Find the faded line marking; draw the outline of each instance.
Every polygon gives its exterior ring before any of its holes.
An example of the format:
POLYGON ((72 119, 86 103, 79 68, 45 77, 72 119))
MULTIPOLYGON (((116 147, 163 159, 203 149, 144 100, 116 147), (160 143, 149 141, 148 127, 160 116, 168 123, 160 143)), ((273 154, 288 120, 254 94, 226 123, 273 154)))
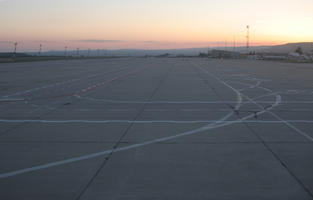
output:
MULTIPOLYGON (((97 102, 109 103, 120 104, 214 104, 237 103, 237 101, 152 101, 148 102, 144 101, 127 101, 117 100, 105 99, 101 99, 89 97, 84 97, 77 95, 75 95, 75 97, 80 99, 92 101, 97 102)), ((279 104, 313 104, 313 101, 283 101, 279 104)), ((258 99, 261 98, 274 95, 279 94, 278 92, 275 92, 268 94, 258 97, 258 99)), ((259 103, 273 103, 273 101, 256 101, 259 103)), ((249 101, 244 101, 241 103, 245 104, 252 103, 249 101)), ((265 89, 267 88, 259 87, 257 88, 265 89)), ((267 89, 267 91, 272 92, 271 90, 267 89)))
MULTIPOLYGON (((213 122, 213 123, 206 126, 201 127, 201 128, 181 133, 173 136, 156 139, 142 143, 137 144, 119 148, 107 150, 100 152, 83 156, 73 158, 55 162, 50 163, 36 166, 19 170, 14 171, 12 172, 4 173, 0 174, 0 178, 6 178, 22 174, 39 170, 62 165, 75 162, 93 158, 113 153, 114 152, 124 151, 126 150, 140 147, 145 146, 159 142, 161 142, 188 135, 190 135, 204 131, 212 129, 219 126, 223 126, 223 121, 224 121, 233 115, 233 112, 232 112, 216 122, 217 123, 213 122)), ((238 96, 241 94, 236 92, 238 101, 236 107, 240 107, 242 103, 242 98, 238 96)))
POLYGON ((117 70, 113 70, 109 71, 99 74, 100 73, 90 75, 85 77, 72 79, 55 83, 50 84, 39 87, 34 88, 30 89, 20 92, 18 92, 11 94, 3 96, 1 97, 5 98, 12 97, 12 96, 25 95, 32 92, 38 91, 44 89, 51 88, 66 84, 79 81, 82 80, 87 79, 109 73, 121 71, 124 69, 126 69, 126 67, 124 67, 117 70))
MULTIPOLYGON (((173 136, 165 137, 141 143, 128 146, 115 149, 112 149, 96 153, 78 157, 50 163, 29 168, 27 168, 11 172, 0 174, 0 178, 5 178, 22 174, 39 170, 62 165, 75 162, 93 158, 109 154, 115 152, 123 151, 135 148, 141 147, 160 142, 163 142, 180 137, 194 134, 213 129, 233 124, 235 122, 223 122, 230 117, 234 113, 230 113, 215 123, 213 123, 208 125, 197 129, 181 133, 173 136)), ((229 87, 236 92, 238 101, 235 109, 239 109, 242 103, 241 93, 220 79, 216 77, 219 81, 229 87)), ((275 104, 268 108, 256 113, 258 116, 266 112, 279 105, 281 99, 277 94, 275 104)), ((237 120, 238 121, 246 120, 255 116, 255 114, 252 114, 237 120)))

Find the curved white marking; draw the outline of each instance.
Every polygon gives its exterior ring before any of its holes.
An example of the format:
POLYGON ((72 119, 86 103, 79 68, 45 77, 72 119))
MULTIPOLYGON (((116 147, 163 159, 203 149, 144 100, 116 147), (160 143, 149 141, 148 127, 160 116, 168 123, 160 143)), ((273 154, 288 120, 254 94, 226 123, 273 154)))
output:
MULTIPOLYGON (((218 121, 203 127, 189 131, 178 134, 173 136, 165 137, 141 143, 118 148, 114 149, 107 150, 100 152, 77 157, 60 161, 50 163, 36 166, 15 171, 11 172, 5 173, 0 174, 0 178, 5 178, 22 174, 39 170, 62 165, 75 162, 89 159, 109 154, 113 152, 118 152, 145 146, 159 142, 163 142, 180 137, 194 134, 209 130, 216 128, 222 127, 233 124, 238 121, 246 120, 255 116, 255 114, 252 114, 238 120, 229 122, 224 121, 229 118, 234 113, 230 113, 218 121)), ((199 68, 203 71, 215 78, 225 85, 233 90, 237 94, 237 98, 238 102, 234 109, 239 109, 242 104, 242 94, 237 90, 225 82, 200 67, 199 68)), ((267 109, 265 109, 257 113, 256 114, 260 115, 270 110, 276 106, 280 103, 281 99, 279 95, 277 95, 275 104, 267 109)))

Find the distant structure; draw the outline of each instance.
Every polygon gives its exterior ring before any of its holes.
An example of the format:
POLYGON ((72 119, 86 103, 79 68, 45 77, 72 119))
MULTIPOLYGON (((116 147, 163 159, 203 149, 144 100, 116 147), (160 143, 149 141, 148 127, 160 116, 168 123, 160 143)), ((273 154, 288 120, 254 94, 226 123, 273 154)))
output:
POLYGON ((239 52, 227 51, 221 50, 217 50, 213 49, 211 52, 211 56, 212 58, 223 59, 238 59, 240 58, 240 54, 239 52))
POLYGON ((90 55, 90 49, 88 49, 87 56, 88 58, 90 55))
POLYGON ((64 56, 67 57, 67 51, 68 47, 66 46, 65 45, 64 56))
POLYGON ((249 54, 250 40, 250 27, 248 24, 246 28, 247 28, 246 41, 247 54, 248 52, 249 54))
POLYGON ((227 41, 225 39, 225 51, 227 51, 227 41))
POLYGON ((76 51, 77 55, 78 57, 79 55, 79 50, 81 49, 77 48, 77 53, 76 51))
POLYGON ((16 56, 18 43, 16 41, 14 44, 14 48, 13 57, 15 57, 16 56))
POLYGON ((42 44, 40 44, 39 47, 38 56, 42 55, 41 54, 42 48, 42 44))
POLYGON ((236 49, 236 36, 234 34, 233 39, 233 50, 235 53, 236 49))

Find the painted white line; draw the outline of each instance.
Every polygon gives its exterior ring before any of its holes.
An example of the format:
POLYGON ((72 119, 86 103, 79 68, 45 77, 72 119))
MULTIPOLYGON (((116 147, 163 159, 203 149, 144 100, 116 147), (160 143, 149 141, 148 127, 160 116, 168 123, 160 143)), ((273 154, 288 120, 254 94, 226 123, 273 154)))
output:
MULTIPOLYGON (((57 166, 89 159, 109 154, 113 152, 118 152, 149 145, 170 140, 189 135, 191 135, 209 130, 230 125, 235 123, 234 121, 230 122, 225 122, 228 118, 232 116, 233 113, 230 113, 224 117, 216 122, 214 122, 208 125, 204 126, 200 128, 185 132, 175 135, 152 140, 145 142, 127 146, 114 149, 106 150, 101 152, 90 154, 69 159, 64 160, 36 166, 15 171, 11 172, 5 173, 0 174, 0 178, 6 178, 26 173, 44 169, 57 166)), ((216 77, 219 81, 229 87, 236 92, 237 96, 237 104, 234 108, 239 109, 242 103, 241 93, 218 78, 216 77)), ((277 95, 275 104, 268 108, 255 114, 259 115, 260 115, 270 110, 279 104, 281 100, 277 95)), ((242 122, 240 121, 245 120, 255 117, 254 113, 236 121, 242 122)))
MULTIPOLYGON (((26 173, 58 166, 67 164, 80 161, 89 159, 105 155, 107 155, 113 152, 118 152, 127 150, 140 147, 146 146, 148 145, 166 141, 184 136, 190 135, 208 130, 212 129, 216 127, 222 126, 222 124, 218 125, 218 123, 213 123, 206 126, 200 128, 185 132, 172 136, 160 138, 141 143, 136 144, 118 148, 114 149, 111 149, 100 152, 95 153, 77 157, 49 163, 19 170, 14 171, 0 174, 0 179, 6 178, 26 173)), ((221 121, 228 118, 233 114, 231 113, 222 118, 221 121)))
POLYGON ((58 82, 46 85, 43 86, 30 89, 20 92, 18 92, 11 94, 3 96, 1 97, 6 98, 14 96, 25 95, 29 93, 39 91, 39 90, 51 88, 75 82, 82 80, 91 78, 105 74, 110 73, 121 71, 124 69, 126 69, 126 67, 115 70, 113 70, 99 74, 100 73, 90 75, 85 77, 72 79, 60 82, 58 82))
MULTIPOLYGON (((289 122, 283 119, 276 114, 270 111, 267 112, 269 113, 276 118, 292 129, 309 140, 309 141, 313 142, 313 137, 312 137, 303 131, 302 131, 293 125, 289 122)), ((263 106, 262 106, 258 103, 254 101, 254 100, 247 96, 243 95, 243 96, 256 105, 260 108, 263 109, 263 106)), ((280 102, 281 101, 281 97, 280 95, 276 95, 280 98, 280 102)))
MULTIPOLYGON (((238 102, 236 101, 127 101, 117 100, 105 99, 101 99, 89 97, 84 97, 77 95, 74 97, 78 98, 91 101, 98 102, 117 104, 226 104, 230 103, 229 104, 233 103, 234 104, 238 102)), ((313 104, 313 101, 283 101, 279 104, 313 104)), ((275 92, 268 94, 258 97, 258 99, 261 98, 274 95, 279 94, 278 92, 275 92)), ((255 101, 258 103, 273 103, 273 101, 255 101)), ((244 101, 241 103, 245 104, 252 103, 249 101, 244 101)), ((267 89, 267 91, 272 92, 272 90, 267 89)), ((258 87, 264 89, 266 88, 258 87)))
MULTIPOLYGON (((114 149, 111 149, 96 153, 86 155, 73 158, 41 165, 40 165, 11 172, 5 173, 0 174, 0 178, 6 178, 26 173, 58 166, 67 164, 80 161, 98 157, 101 156, 107 155, 113 152, 117 152, 124 151, 136 148, 142 147, 153 144, 167 141, 185 136, 191 135, 205 131, 213 129, 222 127, 233 124, 233 122, 226 122, 222 123, 224 118, 225 119, 231 116, 231 113, 218 122, 222 122, 220 123, 213 123, 203 127, 171 136, 167 137, 160 138, 145 142, 127 146, 114 149)), ((254 116, 254 113, 253 115, 249 115, 244 118, 242 120, 246 119, 250 118, 254 116)), ((267 111, 262 111, 258 113, 261 114, 267 111)), ((241 120, 235 120, 240 122, 241 120)))
MULTIPOLYGON (((242 102, 243 101, 242 94, 236 89, 224 81, 213 74, 209 72, 208 71, 203 69, 202 67, 198 66, 193 63, 192 63, 193 65, 205 73, 209 75, 217 80, 226 86, 231 89, 235 92, 237 96, 237 100, 238 102, 242 102)), ((241 104, 242 103, 238 104, 235 106, 235 110, 238 110, 240 108, 241 104)))
MULTIPOLYGON (((6 178, 22 174, 39 170, 62 165, 75 162, 93 158, 109 154, 113 152, 125 151, 126 150, 141 147, 160 142, 166 141, 188 135, 190 135, 208 130, 218 127, 223 125, 223 122, 233 115, 233 112, 232 112, 225 116, 221 119, 206 126, 193 130, 181 133, 173 136, 156 139, 142 143, 131 145, 124 147, 113 149, 107 150, 100 152, 83 156, 81 156, 69 159, 64 160, 36 166, 32 167, 5 173, 0 174, 0 178, 6 178)), ((237 98, 238 101, 236 107, 238 107, 239 108, 242 103, 242 98, 238 97, 237 98)))

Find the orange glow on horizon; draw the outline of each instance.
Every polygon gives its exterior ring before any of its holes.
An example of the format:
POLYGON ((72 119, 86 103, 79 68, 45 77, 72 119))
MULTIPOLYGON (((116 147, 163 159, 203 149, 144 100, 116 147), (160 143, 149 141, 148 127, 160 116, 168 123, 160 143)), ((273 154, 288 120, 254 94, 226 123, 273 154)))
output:
POLYGON ((95 0, 52 0, 6 0, 0 2, 0 16, 1 20, 0 41, 0 51, 9 51, 12 47, 12 42, 19 41, 21 50, 28 51, 36 50, 39 43, 43 43, 46 50, 61 50, 66 46, 84 49, 122 49, 126 48, 143 49, 161 49, 188 48, 214 46, 224 46, 225 42, 232 47, 234 38, 237 46, 245 46, 246 25, 250 24, 251 30, 250 37, 252 46, 261 45, 272 45, 297 42, 311 42, 313 38, 313 1, 303 0, 296 1, 284 0, 271 1, 241 0, 237 1, 215 0, 208 1, 200 0, 191 1, 183 0, 179 1, 151 0, 143 4, 140 0, 127 0, 110 2, 95 0))

